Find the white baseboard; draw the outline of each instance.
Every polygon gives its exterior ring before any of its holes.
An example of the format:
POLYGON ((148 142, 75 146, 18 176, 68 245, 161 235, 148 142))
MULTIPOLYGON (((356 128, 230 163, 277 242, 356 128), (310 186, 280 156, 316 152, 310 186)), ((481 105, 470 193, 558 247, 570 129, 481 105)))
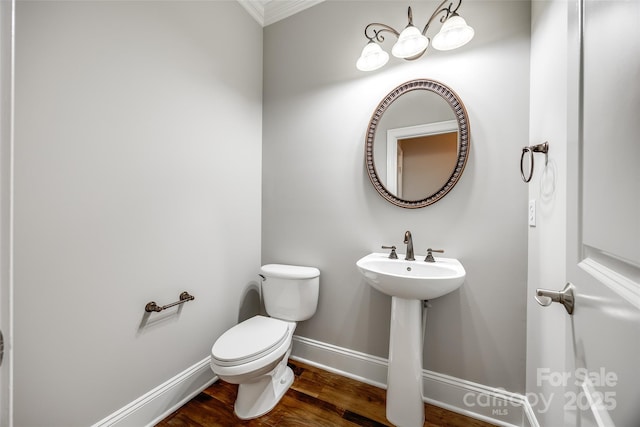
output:
POLYGON ((381 388, 386 389, 388 359, 382 358, 306 338, 294 335, 292 352, 290 358, 294 360, 299 360, 310 365, 381 388))
MULTIPOLYGON (((423 379, 424 401, 448 410, 504 427, 539 427, 532 410, 525 396, 497 388, 491 387, 431 371, 423 370, 423 379)), ((298 336, 293 336, 294 343, 291 358, 344 376, 382 388, 386 388, 387 359, 373 356, 298 336)))
POLYGON ((218 379, 210 368, 210 357, 207 357, 137 399, 124 407, 96 423, 91 427, 129 427, 152 426, 156 424, 190 400, 218 379))
MULTIPOLYGON (((525 396, 431 371, 423 370, 423 379, 424 401, 437 406, 503 427, 540 427, 534 413, 525 396)), ((218 379, 210 368, 210 357, 207 357, 92 426, 93 427, 127 427, 152 426, 168 416, 218 379)), ((386 388, 387 359, 378 357, 298 336, 294 336, 291 358, 380 388, 386 388)))

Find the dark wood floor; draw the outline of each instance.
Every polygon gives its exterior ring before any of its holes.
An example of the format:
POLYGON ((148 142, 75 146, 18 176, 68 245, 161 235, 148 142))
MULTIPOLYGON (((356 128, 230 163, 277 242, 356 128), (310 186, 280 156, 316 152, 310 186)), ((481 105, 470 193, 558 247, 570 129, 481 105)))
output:
MULTIPOLYGON (((384 426, 393 426, 385 419, 385 390, 350 379, 295 361, 289 362, 296 376, 293 385, 274 409, 260 418, 247 421, 242 421, 236 418, 233 412, 233 407, 238 387, 219 380, 156 426, 162 427, 207 427, 220 426, 285 427, 384 426)), ((423 427, 492 427, 491 424, 473 419, 427 404, 425 406, 426 420, 423 427)))

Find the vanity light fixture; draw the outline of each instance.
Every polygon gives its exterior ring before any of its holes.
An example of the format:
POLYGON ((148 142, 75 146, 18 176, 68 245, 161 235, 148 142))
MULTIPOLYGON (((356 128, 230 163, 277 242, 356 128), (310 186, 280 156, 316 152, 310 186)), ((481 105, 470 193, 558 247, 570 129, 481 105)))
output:
POLYGON ((452 9, 454 3, 452 1, 447 7, 443 7, 450 0, 444 0, 434 11, 421 32, 413 23, 412 8, 408 7, 408 24, 405 29, 400 32, 390 26, 380 23, 371 23, 365 27, 365 37, 369 40, 356 64, 357 68, 362 71, 372 71, 380 68, 388 62, 389 56, 380 45, 384 40, 384 31, 395 35, 398 39, 392 48, 392 53, 395 57, 407 60, 414 60, 420 58, 425 52, 430 42, 426 34, 432 22, 438 15, 443 14, 439 19, 442 24, 440 31, 435 35, 431 44, 436 50, 451 50, 462 46, 469 42, 474 36, 474 31, 457 12, 463 0, 458 0, 457 6, 452 9))

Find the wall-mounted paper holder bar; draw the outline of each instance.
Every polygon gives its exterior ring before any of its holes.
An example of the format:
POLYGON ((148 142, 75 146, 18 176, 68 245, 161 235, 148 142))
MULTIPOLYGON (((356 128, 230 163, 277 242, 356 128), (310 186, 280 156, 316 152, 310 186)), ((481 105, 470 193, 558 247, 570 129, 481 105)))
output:
POLYGON ((152 301, 146 304, 145 311, 149 313, 154 312, 159 312, 166 309, 195 299, 195 297, 186 292, 187 291, 181 293, 179 297, 179 301, 166 305, 162 306, 158 306, 156 302, 152 301))
POLYGON ((545 166, 547 165, 548 159, 548 154, 549 146, 548 142, 546 142, 536 145, 523 147, 520 162, 521 176, 524 182, 528 184, 532 178, 534 170, 534 153, 545 153, 545 166), (529 160, 530 168, 529 173, 525 175, 524 169, 524 165, 525 155, 529 153, 530 162, 529 160))

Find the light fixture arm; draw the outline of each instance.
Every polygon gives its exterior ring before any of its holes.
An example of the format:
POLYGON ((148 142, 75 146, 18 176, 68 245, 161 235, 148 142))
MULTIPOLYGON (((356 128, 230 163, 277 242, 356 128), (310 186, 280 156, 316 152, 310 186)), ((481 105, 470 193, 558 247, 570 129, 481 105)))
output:
POLYGON ((362 71, 373 71, 385 65, 390 57, 381 47, 387 32, 393 35, 398 39, 390 52, 397 58, 411 61, 422 57, 429 45, 438 50, 450 50, 458 48, 469 42, 474 37, 474 31, 457 12, 461 5, 463 0, 439 0, 440 2, 428 20, 422 31, 414 25, 413 20, 412 8, 408 7, 407 11, 408 23, 405 28, 399 31, 388 25, 377 22, 368 24, 364 30, 365 37, 368 41, 356 63, 356 67, 362 71), (431 25, 438 17, 442 27, 432 40, 426 35, 431 25))
POLYGON ((429 27, 432 22, 440 13, 445 12, 440 19, 440 23, 444 23, 449 17, 457 13, 457 10, 461 7, 462 0, 458 0, 457 6, 452 11, 453 2, 449 3, 448 7, 442 7, 450 0, 443 0, 440 4, 435 10, 427 22, 423 30, 422 29, 422 34, 426 36, 429 27))
MULTIPOLYGON (((453 4, 451 1, 447 7, 442 7, 451 0, 443 0, 438 6, 427 22, 421 33, 426 36, 426 34, 433 20, 442 13, 444 13, 439 20, 442 24, 451 16, 457 13, 457 10, 461 7, 462 0, 458 0, 456 7, 452 10, 453 4)), ((374 41, 383 42, 384 40, 382 33, 387 32, 392 34, 397 37, 401 34, 396 29, 388 25, 380 23, 370 23, 365 28, 364 32, 366 38, 370 41, 374 41)), ((408 26, 413 25, 412 7, 408 7, 408 26)))
POLYGON ((365 37, 371 42, 375 40, 379 42, 384 42, 384 36, 380 33, 387 32, 394 34, 397 38, 400 33, 392 27, 385 24, 379 23, 371 23, 365 27, 365 37), (369 31, 371 31, 373 35, 369 35, 369 31), (374 28, 379 27, 381 28, 374 28))

